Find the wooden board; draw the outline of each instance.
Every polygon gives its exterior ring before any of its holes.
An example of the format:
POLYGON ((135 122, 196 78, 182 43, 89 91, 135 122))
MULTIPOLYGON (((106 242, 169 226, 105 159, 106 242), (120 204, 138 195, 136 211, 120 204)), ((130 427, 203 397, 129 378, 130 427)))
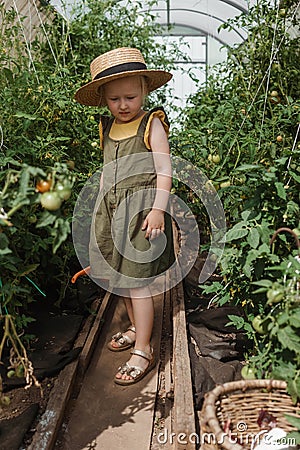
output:
MULTIPOLYGON (((195 450, 198 437, 196 434, 196 421, 193 400, 193 393, 190 362, 188 347, 188 341, 185 310, 184 292, 182 281, 180 281, 171 291, 172 304, 173 308, 173 365, 172 370, 174 394, 174 405, 172 410, 174 439, 171 440, 176 450, 195 450)), ((173 232, 176 255, 179 251, 179 239, 177 229, 173 222, 173 232)), ((177 279, 182 280, 182 275, 179 267, 177 267, 177 279)))
MULTIPOLYGON (((130 351, 116 352, 109 351, 106 345, 114 333, 127 327, 125 308, 122 301, 118 300, 109 305, 109 312, 99 337, 92 361, 85 375, 82 387, 66 422, 66 430, 59 449, 82 449, 94 448, 95 450, 106 449, 122 450, 126 449, 135 450, 146 450, 150 448, 158 380, 159 360, 156 368, 136 384, 129 386, 119 386, 114 383, 113 379, 118 367, 130 358, 130 351)), ((154 298, 155 312, 155 319, 152 340, 156 357, 159 353, 161 333, 164 293, 154 298)))
MULTIPOLYGON (((37 34, 41 35, 44 40, 46 31, 44 27, 47 23, 51 23, 53 15, 50 8, 44 8, 39 0, 4 0, 4 8, 8 11, 12 9, 16 12, 15 24, 20 27, 23 35, 24 41, 28 43, 33 41, 37 34)), ((0 18, 0 26, 1 24, 1 16, 0 18)))

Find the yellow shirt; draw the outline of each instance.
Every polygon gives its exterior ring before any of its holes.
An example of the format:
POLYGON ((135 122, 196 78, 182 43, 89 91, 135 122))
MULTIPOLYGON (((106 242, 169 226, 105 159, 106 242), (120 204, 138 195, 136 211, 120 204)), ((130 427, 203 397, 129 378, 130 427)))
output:
MULTIPOLYGON (((114 121, 112 125, 109 133, 109 137, 114 140, 118 141, 136 135, 140 124, 142 119, 146 113, 134 121, 131 122, 118 124, 114 121)), ((169 131, 169 124, 166 118, 165 112, 163 110, 155 109, 151 114, 148 121, 144 134, 144 142, 149 151, 151 150, 150 141, 150 129, 152 120, 155 116, 159 118, 164 128, 168 137, 169 131)), ((99 123, 99 129, 100 147, 103 151, 103 129, 102 118, 99 123)), ((103 116, 103 120, 104 119, 110 120, 108 116, 103 116)))
POLYGON ((109 133, 109 137, 114 140, 120 140, 128 138, 136 135, 140 124, 142 119, 146 113, 145 113, 138 118, 136 120, 125 123, 118 123, 114 120, 109 133))

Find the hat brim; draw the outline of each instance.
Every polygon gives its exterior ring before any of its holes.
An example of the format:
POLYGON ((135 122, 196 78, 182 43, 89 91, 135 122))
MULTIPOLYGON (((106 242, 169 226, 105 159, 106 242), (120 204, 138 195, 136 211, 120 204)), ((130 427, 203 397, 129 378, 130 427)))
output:
POLYGON ((167 83, 172 78, 172 74, 168 72, 161 70, 151 70, 147 69, 145 70, 140 70, 124 72, 107 76, 90 82, 78 89, 74 97, 76 101, 84 105, 91 106, 104 106, 105 104, 99 92, 99 87, 111 81, 122 78, 130 76, 134 76, 139 75, 147 77, 147 82, 149 93, 157 89, 167 83))

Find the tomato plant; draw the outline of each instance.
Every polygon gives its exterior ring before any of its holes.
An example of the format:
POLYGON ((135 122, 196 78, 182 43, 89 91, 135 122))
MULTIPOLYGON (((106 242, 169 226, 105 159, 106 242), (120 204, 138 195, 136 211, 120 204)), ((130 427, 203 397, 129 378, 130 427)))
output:
MULTIPOLYGON (((180 53, 175 45, 168 55, 162 46, 157 46, 154 39, 160 28, 151 12, 152 0, 141 13, 139 2, 128 2, 128 6, 116 1, 88 0, 85 9, 79 1, 72 21, 67 21, 49 5, 43 5, 50 10, 51 24, 47 30, 47 37, 45 41, 45 28, 36 29, 35 40, 28 42, 24 40, 21 16, 5 2, 0 4, 1 29, 0 44, 0 144, 1 148, 0 161, 0 258, 1 276, 0 280, 2 316, 0 320, 6 324, 5 319, 10 315, 20 335, 24 336, 30 319, 31 302, 39 299, 42 292, 58 309, 64 297, 70 295, 69 278, 71 269, 77 261, 71 237, 71 220, 76 199, 85 182, 103 165, 103 156, 99 148, 98 123, 99 115, 104 109, 82 107, 73 100, 75 90, 90 78, 89 65, 92 58, 113 48, 125 46, 133 46, 143 49, 143 53, 148 62, 172 70, 173 62, 180 53), (136 34, 136 23, 141 21, 142 25, 136 34), (53 61, 53 48, 57 54, 53 61), (30 48, 30 62, 28 55, 28 44, 30 48)), ((154 94, 147 101, 150 106, 164 100, 165 89, 158 94, 154 94)), ((17 366, 11 369, 16 373, 17 366)))
MULTIPOLYGON (((299 134, 300 111, 299 58, 294 57, 300 53, 300 39, 289 32, 290 24, 299 28, 299 16, 295 14, 298 3, 294 0, 279 2, 285 16, 279 13, 278 4, 263 0, 249 8, 249 13, 229 20, 221 27, 232 32, 237 24, 248 30, 247 40, 229 50, 227 60, 211 71, 206 81, 189 100, 189 105, 182 114, 181 129, 171 136, 172 152, 189 160, 203 171, 210 181, 204 186, 207 190, 211 184, 216 187, 224 208, 228 228, 224 240, 225 244, 224 251, 219 256, 218 274, 222 277, 222 282, 207 281, 202 288, 204 293, 213 293, 214 305, 222 305, 228 302, 242 306, 245 312, 243 327, 253 342, 252 354, 246 355, 249 367, 254 369, 257 377, 283 377, 284 370, 289 383, 289 390, 293 397, 300 396, 299 375, 299 311, 296 300, 296 289, 288 286, 284 281, 288 275, 292 280, 298 270, 288 257, 295 256, 294 242, 289 237, 281 236, 276 245, 276 253, 270 243, 274 230, 283 227, 299 230, 300 220, 299 193, 300 187, 300 167, 298 162, 300 157, 299 134), (285 274, 280 264, 291 264, 292 269, 285 274), (217 164, 212 161, 215 154, 221 159, 217 164)), ((202 239, 201 251, 206 252, 211 246, 211 225, 206 206, 195 196, 189 199, 189 206, 197 217, 202 239)), ((176 193, 183 198, 188 198, 183 187, 176 193)))

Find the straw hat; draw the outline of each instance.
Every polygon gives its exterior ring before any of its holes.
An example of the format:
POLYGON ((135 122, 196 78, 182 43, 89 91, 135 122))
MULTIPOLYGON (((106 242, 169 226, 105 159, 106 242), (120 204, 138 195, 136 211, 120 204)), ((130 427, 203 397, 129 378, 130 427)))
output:
POLYGON ((99 91, 99 87, 111 81, 129 76, 139 75, 147 77, 147 84, 149 92, 153 91, 166 83, 172 78, 171 74, 163 70, 148 70, 143 57, 138 49, 123 47, 105 53, 99 56, 92 61, 90 67, 92 81, 81 87, 75 94, 75 98, 79 103, 90 106, 102 106, 105 104, 99 91))

